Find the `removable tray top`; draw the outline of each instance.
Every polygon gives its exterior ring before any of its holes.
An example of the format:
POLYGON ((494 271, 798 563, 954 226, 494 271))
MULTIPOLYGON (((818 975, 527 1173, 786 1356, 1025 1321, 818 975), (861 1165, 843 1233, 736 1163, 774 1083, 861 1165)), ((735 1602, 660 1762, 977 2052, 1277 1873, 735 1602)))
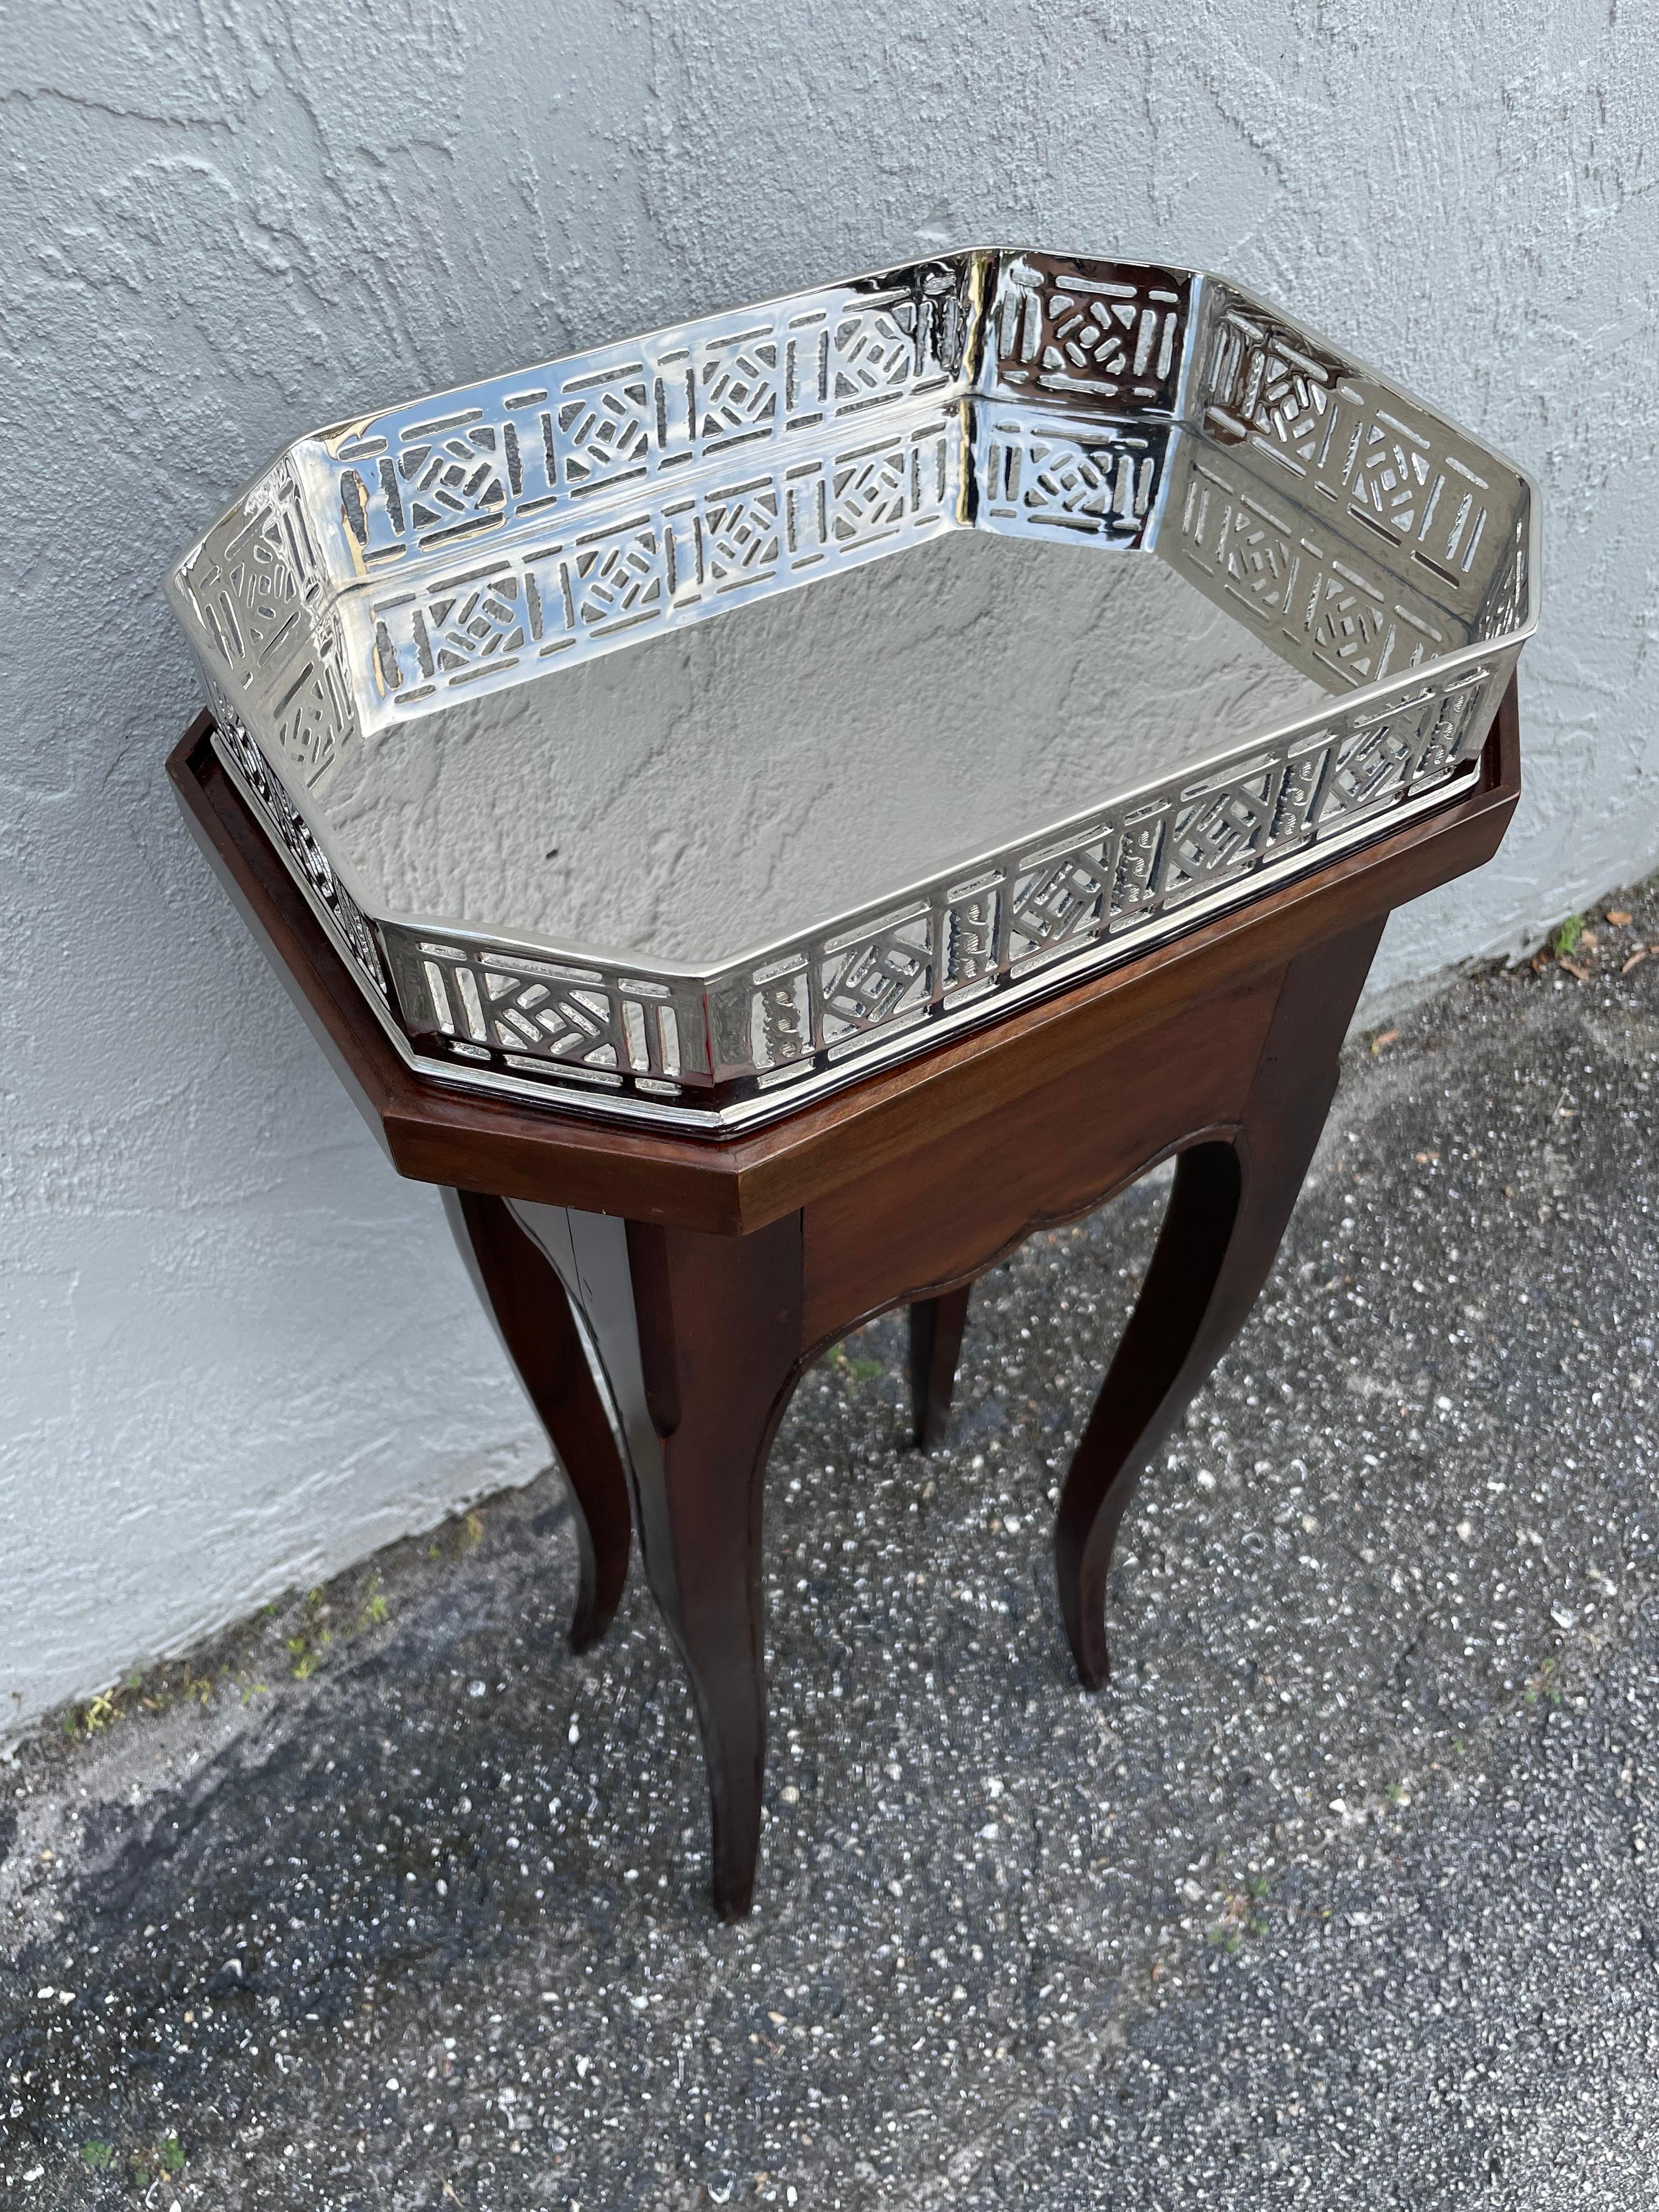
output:
POLYGON ((1449 796, 1468 780, 1535 611, 1535 497, 1522 473, 1233 287, 1184 271, 997 249, 963 252, 728 314, 337 426, 293 444, 168 575, 168 592, 200 658, 225 759, 407 1059, 434 1076, 715 1133, 750 1122, 1127 953, 1449 796))

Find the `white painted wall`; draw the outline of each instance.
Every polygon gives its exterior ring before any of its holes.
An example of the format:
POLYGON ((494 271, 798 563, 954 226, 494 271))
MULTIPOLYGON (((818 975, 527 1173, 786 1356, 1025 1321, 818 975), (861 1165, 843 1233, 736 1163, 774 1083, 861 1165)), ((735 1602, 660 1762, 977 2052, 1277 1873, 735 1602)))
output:
POLYGON ((345 411, 949 243, 1000 234, 1212 264, 1279 298, 1516 453, 1545 486, 1546 624, 1523 668, 1528 796, 1497 863, 1396 922, 1378 976, 1395 994, 1460 958, 1522 947, 1564 911, 1659 858, 1655 439, 1659 228, 1652 7, 1253 0, 1091 5, 1089 0, 582 0, 477 7, 387 0, 27 0, 8 18, 0 263, 9 485, 2 534, 10 702, 0 752, 3 850, 0 1474, 9 1534, 0 1552, 0 1706, 12 1725, 538 1465, 544 1452, 447 1244, 435 1196, 394 1180, 183 832, 161 759, 197 700, 157 580, 165 562, 284 439, 345 411))

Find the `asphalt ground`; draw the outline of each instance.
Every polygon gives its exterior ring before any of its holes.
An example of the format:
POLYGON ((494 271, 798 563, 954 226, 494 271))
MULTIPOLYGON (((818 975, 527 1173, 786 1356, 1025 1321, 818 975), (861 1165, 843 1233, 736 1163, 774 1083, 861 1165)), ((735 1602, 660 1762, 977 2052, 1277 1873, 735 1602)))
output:
POLYGON ((1147 1185, 1079 1229, 1034 1239, 975 1294, 949 1443, 927 1461, 905 1445, 901 1323, 868 1328, 805 1379, 770 1462, 766 1562, 773 1735, 757 1913, 728 1929, 708 1915, 702 1772, 684 1686, 637 1572, 610 1642, 580 1661, 563 1647, 574 1553, 556 1472, 66 1716, 0 1772, 0 2193, 20 2207, 625 2208, 762 2203, 811 2207, 1508 2206, 1621 2212, 1659 2203, 1659 1503, 1656 1502, 1655 1085, 1659 1066, 1659 899, 1641 891, 1558 961, 1468 977, 1350 1051, 1333 1121, 1267 1295, 1126 1518, 1110 1593, 1114 1680, 1093 1698, 1076 1687, 1058 1624, 1048 1546, 1054 1489, 1149 1254, 1162 1195, 1147 1185))

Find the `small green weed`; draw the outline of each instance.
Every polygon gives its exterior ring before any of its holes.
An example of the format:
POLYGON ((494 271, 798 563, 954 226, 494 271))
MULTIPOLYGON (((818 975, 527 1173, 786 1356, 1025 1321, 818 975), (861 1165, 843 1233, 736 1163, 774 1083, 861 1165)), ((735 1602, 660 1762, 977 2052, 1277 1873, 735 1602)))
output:
MULTIPOLYGON (((331 1609, 321 1588, 308 1592, 298 1631, 285 1639, 291 1662, 290 1671, 295 1680, 307 1680, 315 1673, 325 1651, 336 1639, 336 1630, 331 1624, 331 1609)), ((337 1633, 345 1642, 371 1627, 383 1624, 388 1617, 388 1605, 378 1571, 371 1572, 359 1591, 356 1611, 337 1633)), ((466 1516, 468 1523, 477 1522, 479 1534, 483 1525, 476 1514, 466 1516)))
POLYGON ((1226 1898, 1219 1917, 1206 1931, 1209 1943, 1231 1955, 1237 1953, 1245 1937, 1258 1938, 1266 1932, 1267 1923, 1261 1910, 1271 1888, 1270 1878, 1259 1873, 1247 1876, 1242 1887, 1226 1898))
POLYGON ((388 1616, 387 1602, 380 1587, 380 1577, 378 1572, 372 1572, 364 1586, 355 1627, 356 1632, 383 1624, 388 1616))
POLYGON ((314 1674, 323 1652, 333 1641, 333 1630, 326 1624, 329 1611, 324 1590, 319 1586, 307 1594, 301 1622, 298 1632, 284 1639, 291 1661, 290 1673, 295 1680, 307 1680, 314 1674))
POLYGON ((62 1735, 72 1740, 84 1740, 112 1726, 129 1712, 161 1713, 184 1698, 195 1698, 204 1708, 210 1703, 215 1686, 211 1674, 195 1674, 186 1661, 176 1669, 159 1668, 148 1679, 135 1670, 122 1682, 68 1710, 60 1724, 62 1735))
POLYGON ((875 1378, 884 1371, 884 1363, 879 1360, 863 1358, 849 1359, 843 1347, 838 1346, 827 1355, 824 1364, 856 1382, 875 1378))
POLYGON ((131 2185, 135 2190, 144 2190, 163 2177, 176 2178, 184 2172, 187 2160, 176 2134, 169 2134, 153 2148, 148 2148, 131 2154, 129 2160, 131 2185))

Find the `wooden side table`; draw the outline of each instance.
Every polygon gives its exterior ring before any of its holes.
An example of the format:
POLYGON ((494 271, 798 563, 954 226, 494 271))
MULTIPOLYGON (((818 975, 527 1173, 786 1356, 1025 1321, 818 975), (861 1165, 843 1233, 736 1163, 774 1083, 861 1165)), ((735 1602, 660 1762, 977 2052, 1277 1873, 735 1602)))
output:
POLYGON ((908 1304, 919 1442, 942 1435, 972 1282, 1036 1229, 1082 1218, 1172 1154, 1177 1172, 1152 1265, 1064 1484, 1054 1534, 1060 1611, 1083 1684, 1105 1680, 1104 1595, 1114 1539, 1136 1480, 1248 1314, 1267 1276, 1334 1097, 1340 1049, 1389 912, 1492 856, 1519 796, 1518 719, 1511 684, 1471 789, 1369 844, 1101 975, 728 1142, 607 1127, 565 1111, 423 1081, 403 1063, 210 747, 206 714, 190 727, 168 763, 187 819, 398 1171, 443 1187, 503 1340, 563 1461, 576 1501, 582 1575, 571 1641, 579 1649, 604 1634, 625 1583, 630 1522, 695 1694, 710 1782, 714 1903, 728 1919, 749 1909, 758 1852, 766 1724, 760 1564, 764 1468, 771 1437, 797 1379, 830 1343, 881 1311, 908 1304), (586 1352, 605 1297, 631 1300, 637 1348, 636 1405, 606 1407, 586 1352))

